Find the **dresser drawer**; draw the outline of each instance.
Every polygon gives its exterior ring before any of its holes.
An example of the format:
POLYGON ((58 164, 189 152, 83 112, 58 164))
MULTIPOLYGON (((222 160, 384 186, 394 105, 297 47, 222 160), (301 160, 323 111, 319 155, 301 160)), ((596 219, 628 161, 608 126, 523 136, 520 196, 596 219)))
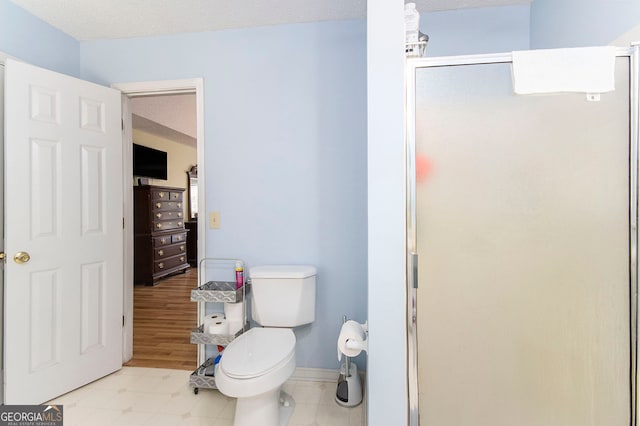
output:
POLYGON ((175 233, 168 233, 164 235, 153 237, 153 247, 156 248, 165 246, 173 244, 182 243, 186 242, 186 232, 177 232, 175 233))
POLYGON ((152 200, 157 200, 178 201, 182 201, 183 194, 182 192, 165 190, 153 190, 151 194, 152 200))
POLYGON ((172 244, 172 236, 170 233, 169 235, 165 235, 156 237, 153 237, 153 247, 155 248, 164 246, 172 244))
POLYGON ((180 229, 184 227, 183 225, 183 221, 181 220, 168 220, 164 221, 154 221, 153 224, 153 228, 155 232, 175 229, 180 229))
POLYGON ((154 213, 154 221, 159 220, 180 219, 182 219, 183 215, 183 211, 177 211, 170 210, 166 211, 159 211, 154 213))
POLYGON ((169 257, 177 255, 186 253, 186 243, 180 243, 154 249, 154 256, 155 256, 154 260, 160 260, 169 257))
POLYGON ((154 262, 154 273, 157 273, 172 269, 172 268, 180 266, 186 263, 186 254, 182 254, 184 255, 180 255, 168 258, 158 261, 154 262))
POLYGON ((172 243, 175 243, 186 242, 186 232, 181 232, 183 233, 177 233, 172 235, 172 243))
POLYGON ((153 212, 164 211, 169 211, 182 210, 183 206, 182 202, 172 201, 162 201, 156 200, 152 202, 153 212))
POLYGON ((152 190, 151 193, 151 199, 154 200, 170 200, 170 191, 166 190, 152 190))

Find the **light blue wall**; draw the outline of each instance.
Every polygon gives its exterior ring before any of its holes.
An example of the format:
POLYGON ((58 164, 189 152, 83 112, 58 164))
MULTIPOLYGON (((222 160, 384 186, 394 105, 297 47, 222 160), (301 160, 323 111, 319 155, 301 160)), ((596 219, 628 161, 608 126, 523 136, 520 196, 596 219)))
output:
POLYGON ((406 424, 408 403, 407 384, 405 250, 405 220, 406 216, 405 197, 405 158, 404 135, 405 126, 404 105, 404 0, 368 0, 367 7, 368 154, 368 202, 369 224, 368 256, 369 284, 368 307, 369 329, 369 352, 367 360, 367 408, 368 426, 398 426, 406 424))
POLYGON ((431 37, 427 46, 427 57, 461 55, 481 53, 498 53, 516 50, 524 50, 529 48, 529 26, 530 20, 529 5, 476 8, 428 13, 421 13, 420 25, 421 31, 431 37))
POLYGON ((366 32, 364 20, 278 26, 171 36, 81 43, 82 77, 101 83, 143 81, 203 77, 205 97, 206 202, 208 211, 221 211, 221 230, 207 230, 207 256, 241 258, 250 265, 267 264, 313 264, 319 269, 316 322, 296 330, 299 367, 337 368, 336 343, 343 313, 362 322, 366 319, 367 288, 366 121, 366 32))
POLYGON ((636 0, 534 0, 531 6, 531 48, 535 49, 607 45, 627 31, 640 24, 640 1, 636 0))
POLYGON ((79 43, 73 38, 53 27, 7 0, 0 0, 0 51, 34 65, 73 76, 79 76, 80 52, 79 43))

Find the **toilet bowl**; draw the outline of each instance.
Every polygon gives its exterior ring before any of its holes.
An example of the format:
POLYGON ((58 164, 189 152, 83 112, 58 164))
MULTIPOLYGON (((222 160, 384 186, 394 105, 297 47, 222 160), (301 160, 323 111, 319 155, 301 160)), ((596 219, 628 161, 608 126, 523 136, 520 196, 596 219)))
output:
POLYGON ((281 391, 281 387, 294 372, 296 365, 295 347, 296 339, 291 328, 311 323, 315 321, 316 279, 316 267, 307 265, 268 265, 254 267, 250 269, 253 320, 264 328, 254 328, 241 335, 230 343, 224 351, 215 376, 216 384, 221 393, 237 399, 234 426, 285 426, 292 413, 295 404, 292 398, 281 391))
POLYGON ((296 339, 292 330, 285 328, 253 328, 230 343, 224 351, 216 375, 216 385, 222 394, 237 398, 234 426, 279 426, 283 424, 281 405, 281 387, 293 373, 296 365, 295 350, 296 339))

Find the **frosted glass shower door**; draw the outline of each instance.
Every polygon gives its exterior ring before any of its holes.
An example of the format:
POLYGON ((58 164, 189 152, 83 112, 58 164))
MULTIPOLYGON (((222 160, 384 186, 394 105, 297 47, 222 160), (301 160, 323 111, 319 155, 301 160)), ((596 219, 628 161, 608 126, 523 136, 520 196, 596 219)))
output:
POLYGON ((630 423, 630 201, 629 58, 617 58, 616 92, 602 94, 599 102, 588 102, 584 94, 517 96, 512 93, 510 63, 418 68, 416 76, 416 209, 418 265, 417 314, 419 410, 421 426, 622 426, 630 423))

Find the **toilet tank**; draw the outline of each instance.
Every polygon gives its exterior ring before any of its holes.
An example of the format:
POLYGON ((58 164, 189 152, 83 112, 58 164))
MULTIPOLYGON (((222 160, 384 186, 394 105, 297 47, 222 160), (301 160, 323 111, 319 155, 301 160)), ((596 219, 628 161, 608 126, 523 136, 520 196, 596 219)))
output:
POLYGON ((251 267, 248 274, 251 280, 252 308, 252 318, 259 324, 266 327, 294 327, 310 323, 315 320, 316 282, 317 272, 315 266, 301 265, 268 265, 251 267))

